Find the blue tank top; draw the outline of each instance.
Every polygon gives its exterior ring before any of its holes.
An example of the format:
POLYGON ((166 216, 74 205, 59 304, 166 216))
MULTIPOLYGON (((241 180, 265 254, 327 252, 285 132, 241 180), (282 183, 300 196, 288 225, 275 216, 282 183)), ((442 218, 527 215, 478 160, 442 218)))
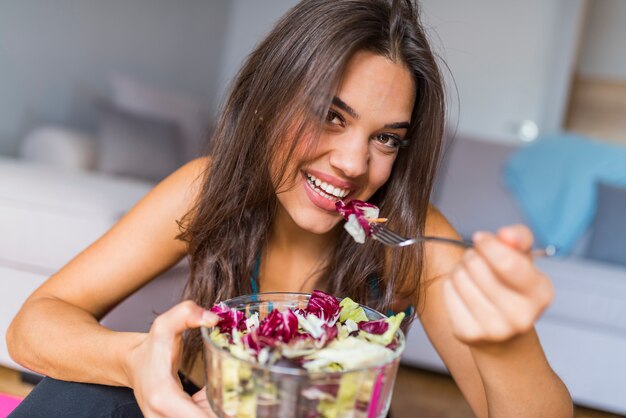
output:
MULTIPOLYGON (((251 285, 253 294, 259 293, 258 276, 259 278, 260 263, 261 259, 260 254, 256 258, 255 263, 252 274, 250 278, 251 285)), ((373 295, 378 295, 380 292, 376 280, 371 280, 371 287, 373 295)), ((406 319, 407 318, 413 315, 415 311, 413 305, 409 305, 404 311, 406 319)), ((391 316, 397 314, 393 310, 389 309, 386 313, 387 316, 391 316)))

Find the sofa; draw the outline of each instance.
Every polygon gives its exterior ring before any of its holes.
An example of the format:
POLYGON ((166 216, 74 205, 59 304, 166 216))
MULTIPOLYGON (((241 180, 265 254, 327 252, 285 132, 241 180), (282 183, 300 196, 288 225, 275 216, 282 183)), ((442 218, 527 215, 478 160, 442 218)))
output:
MULTIPOLYGON (((626 265, 606 262, 590 248, 594 226, 599 223, 592 223, 589 231, 581 237, 572 252, 566 256, 537 259, 536 263, 552 280, 555 290, 555 299, 539 321, 536 327, 548 359, 556 372, 566 384, 577 404, 626 415, 626 402, 623 380, 626 375, 626 278, 626 265)), ((468 237, 476 230, 494 230, 503 225, 518 223, 528 224, 527 218, 519 203, 502 181, 504 164, 523 144, 507 144, 482 141, 474 138, 458 137, 447 143, 433 198, 434 202, 463 236, 468 237)), ((408 334, 408 346, 403 359, 403 363, 445 373, 446 369, 417 323, 408 334)), ((623 222, 614 228, 623 227, 623 222)))
MULTIPOLYGON (((9 322, 27 296, 52 273, 99 236, 152 187, 152 183, 124 177, 92 172, 64 171, 16 160, 2 159, 0 166, 0 278, 3 282, 0 294, 0 331, 4 335, 9 322)), ((626 374, 626 304, 626 267, 585 258, 589 238, 585 237, 571 256, 560 258, 540 259, 536 262, 553 280, 556 292, 555 301, 536 325, 549 361, 568 387, 577 403, 617 413, 626 413, 626 398, 623 391, 622 379, 626 374)), ((436 186, 433 199, 463 236, 469 236, 477 229, 493 230, 502 225, 525 221, 524 214, 500 180, 503 162, 520 146, 485 142, 461 137, 448 146, 436 186)), ((113 329, 138 331, 147 330, 154 317, 179 300, 187 271, 185 264, 181 263, 137 292, 119 305, 102 320, 103 324, 113 329)), ((403 359, 404 364, 446 373, 445 368, 416 320, 407 337, 407 346, 403 359)), ((20 368, 8 357, 4 341, 0 346, 0 365, 20 368)))

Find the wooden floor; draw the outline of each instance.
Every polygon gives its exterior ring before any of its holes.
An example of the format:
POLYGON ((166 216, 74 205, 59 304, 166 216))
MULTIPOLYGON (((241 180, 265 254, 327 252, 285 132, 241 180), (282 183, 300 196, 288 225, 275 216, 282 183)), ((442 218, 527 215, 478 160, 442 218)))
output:
MULTIPOLYGON (((421 370, 405 367, 401 367, 398 374, 392 406, 392 418, 471 418, 473 415, 455 384, 449 377, 421 370)), ((21 396, 26 396, 33 387, 22 382, 18 372, 0 366, 0 392, 21 396)), ((625 416, 601 412, 579 407, 576 411, 575 418, 617 418, 625 416)))
MULTIPOLYGON (((401 367, 398 373, 392 405, 392 418, 407 418, 411 417, 428 418, 470 418, 474 416, 454 382, 450 377, 413 368, 401 367)), ((576 407, 575 418, 616 418, 625 416, 606 413, 585 408, 576 407)))

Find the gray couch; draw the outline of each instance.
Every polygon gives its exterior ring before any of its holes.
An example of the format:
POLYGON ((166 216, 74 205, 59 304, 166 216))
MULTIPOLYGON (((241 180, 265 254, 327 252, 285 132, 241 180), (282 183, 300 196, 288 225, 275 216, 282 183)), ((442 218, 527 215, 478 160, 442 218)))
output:
MULTIPOLYGON (((626 286, 626 267, 587 259, 589 238, 589 232, 580 241, 571 255, 566 257, 537 260, 537 264, 553 281, 556 293, 554 302, 536 325, 546 353, 553 367, 565 382, 576 403, 619 413, 626 413, 626 398, 622 379, 626 376, 626 286)), ((448 145, 434 194, 434 202, 463 236, 468 237, 476 230, 495 230, 500 226, 515 223, 526 223, 525 218, 515 199, 502 184, 501 170, 506 159, 517 149, 518 145, 491 143, 468 138, 457 138, 448 145)), ((409 343, 404 358, 404 363, 439 371, 446 370, 417 323, 408 336, 409 343)))
MULTIPOLYGON (((27 230, 33 235, 25 235, 22 227, 3 242, 0 266, 8 286, 2 294, 4 303, 0 304, 0 328, 3 332, 24 299, 49 275, 102 233, 149 188, 149 184, 96 174, 55 172, 40 173, 41 169, 7 161, 0 166, 13 171, 3 178, 20 180, 20 184, 12 184, 12 195, 7 195, 0 208, 28 219, 23 222, 14 222, 15 216, 6 216, 5 231, 17 226, 34 225, 27 230), (63 214, 63 235, 49 225, 59 225, 57 217, 63 214), (51 194, 45 199, 41 191, 59 191, 60 186, 64 192, 51 194), (23 204, 15 197, 16 193, 23 197, 23 204), (67 236, 69 230, 81 234, 67 236)), ((539 322, 537 328, 551 364, 568 386, 577 403, 626 414, 626 401, 622 380, 626 373, 626 293, 626 268, 585 259, 587 239, 582 239, 574 255, 567 258, 537 260, 538 264, 553 280, 556 290, 555 301, 539 322)), ((495 230, 502 225, 524 221, 524 217, 514 200, 500 183, 500 172, 503 162, 517 147, 484 142, 463 138, 455 141, 446 154, 434 195, 434 201, 463 235, 468 236, 477 229, 495 230)), ((117 307, 102 322, 113 329, 139 331, 147 329, 155 316, 179 300, 187 269, 181 264, 150 283, 117 307)), ((408 337, 408 345, 402 361, 407 364, 445 372, 445 368, 416 321, 408 337)), ((0 364, 18 368, 9 358, 3 344, 0 350, 0 364)))

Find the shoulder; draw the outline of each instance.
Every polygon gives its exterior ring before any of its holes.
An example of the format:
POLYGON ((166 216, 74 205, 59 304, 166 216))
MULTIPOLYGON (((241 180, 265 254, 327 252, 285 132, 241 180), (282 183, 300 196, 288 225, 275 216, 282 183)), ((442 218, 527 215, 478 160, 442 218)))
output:
MULTIPOLYGON (((458 262, 462 256, 463 250, 454 246, 436 243, 426 243, 424 246, 424 276, 425 282, 440 277, 449 273, 458 262)), ((429 206, 425 228, 425 235, 430 236, 436 236, 455 239, 460 239, 461 237, 440 210, 431 204, 429 206)))
POLYGON ((209 157, 203 157, 192 160, 181 167, 157 185, 147 197, 151 200, 152 206, 157 205, 164 208, 168 208, 178 217, 183 216, 191 210, 200 191, 204 180, 207 174, 211 162, 209 157))
POLYGON ((166 188, 174 188, 178 190, 183 190, 192 194, 200 187, 205 176, 210 166, 211 161, 209 157, 202 157, 190 161, 182 166, 159 184, 157 187, 166 188))
MULTIPOLYGON (((411 285, 403 289, 408 293, 412 294, 411 298, 416 298, 414 303, 421 310, 423 301, 431 286, 430 285, 447 275, 454 267, 462 257, 463 251, 454 246, 429 242, 425 242, 423 247, 422 264, 419 276, 419 281, 410 281, 411 285)), ((424 231, 424 235, 429 236, 434 236, 457 239, 461 238, 454 228, 438 208, 431 204, 428 207, 424 231)))
MULTIPOLYGON (((147 240, 154 245, 158 244, 160 251, 165 252, 172 251, 180 256, 185 255, 187 250, 186 243, 177 239, 180 232, 180 223, 192 209, 201 190, 205 174, 210 164, 210 160, 205 157, 193 160, 182 166, 159 183, 122 218, 111 230, 129 237, 151 237, 147 240)), ((145 253, 153 253, 152 249, 145 253)))

